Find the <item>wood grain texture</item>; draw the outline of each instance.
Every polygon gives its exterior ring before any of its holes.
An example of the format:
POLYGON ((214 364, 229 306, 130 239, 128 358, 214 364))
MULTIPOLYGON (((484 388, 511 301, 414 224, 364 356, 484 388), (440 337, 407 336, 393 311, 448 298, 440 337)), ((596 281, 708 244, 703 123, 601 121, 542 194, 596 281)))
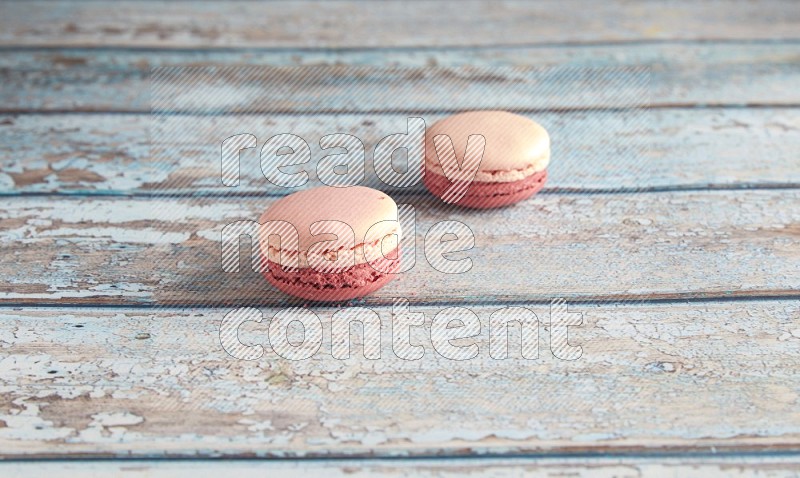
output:
POLYGON ((206 47, 308 47, 312 48, 383 47, 611 42, 671 39, 699 40, 720 39, 798 39, 800 29, 800 15, 791 0, 734 1, 725 3, 680 1, 639 5, 619 0, 604 2, 587 2, 549 0, 540 2, 504 2, 499 4, 469 1, 448 3, 418 2, 411 5, 399 1, 376 4, 364 2, 273 2, 258 4, 251 2, 175 4, 165 4, 125 1, 112 4, 88 3, 3 3, 0 44, 45 46, 206 47))
POLYGON ((295 361, 279 358, 269 346, 268 323, 276 309, 262 309, 263 323, 247 322, 238 329, 242 343, 263 345, 267 353, 256 361, 241 361, 226 354, 219 342, 220 321, 228 309, 2 309, 0 376, 0 448, 3 457, 223 457, 398 456, 513 454, 669 454, 674 453, 797 452, 800 448, 800 335, 798 302, 764 300, 626 305, 570 305, 570 311, 583 313, 583 325, 570 327, 570 343, 583 349, 577 361, 558 360, 549 349, 548 307, 524 304, 540 317, 539 358, 495 360, 487 353, 488 319, 497 306, 471 307, 484 325, 475 340, 481 350, 475 359, 447 360, 432 349, 429 325, 435 313, 451 319, 455 311, 441 307, 411 307, 426 316, 426 326, 413 328, 410 340, 426 349, 420 360, 404 361, 393 353, 390 309, 374 308, 382 320, 381 359, 364 359, 360 328, 354 328, 352 358, 338 361, 330 354, 330 322, 338 308, 311 308, 323 324, 323 346, 310 359, 295 361))
MULTIPOLYGON (((45 115, 0 116, 0 142, 7 147, 0 155, 0 192, 7 194, 48 193, 85 194, 143 194, 168 192, 178 194, 284 194, 288 192, 267 182, 259 166, 258 149, 242 151, 239 187, 224 187, 220 180, 220 146, 225 137, 247 131, 257 136, 259 147, 276 133, 293 133, 305 139, 312 149, 308 187, 319 185, 315 168, 322 155, 318 140, 327 133, 342 132, 354 135, 363 140, 367 152, 365 185, 386 186, 374 175, 372 156, 375 144, 386 135, 406 131, 408 114, 384 114, 295 116, 287 115, 208 117, 175 117, 158 126, 164 139, 167 131, 181 131, 181 135, 153 143, 154 119, 145 115, 97 115, 63 114, 45 115)), ((644 112, 584 112, 527 114, 548 128, 554 146, 546 191, 588 191, 800 186, 800 109, 669 109, 644 112)), ((428 125, 442 115, 422 115, 428 125)))
MULTIPOLYGON (((586 108, 593 104, 575 103, 576 90, 587 87, 574 78, 559 80, 560 90, 545 92, 530 78, 522 84, 503 77, 506 68, 534 67, 574 71, 605 68, 650 68, 647 94, 636 95, 636 103, 657 106, 694 105, 800 105, 800 94, 795 86, 800 80, 800 44, 788 43, 766 44, 672 44, 659 45, 603 45, 580 47, 505 48, 444 50, 435 48, 389 51, 306 51, 294 50, 262 51, 241 50, 225 51, 205 50, 154 52, 146 51, 73 49, 0 51, 0 111, 10 112, 53 111, 150 111, 150 69, 173 66, 208 67, 245 71, 245 67, 261 67, 263 71, 247 84, 237 83, 234 77, 217 75, 236 91, 242 107, 274 112, 276 105, 264 92, 246 97, 257 77, 275 93, 281 81, 289 86, 299 81, 288 73, 266 79, 267 67, 345 65, 352 66, 330 76, 345 85, 367 72, 373 71, 372 83, 380 87, 371 100, 362 96, 353 106, 362 110, 424 110, 479 106, 489 91, 493 100, 502 99, 501 91, 523 91, 530 94, 513 98, 512 106, 519 108, 580 106, 586 108), (479 71, 469 86, 485 93, 470 95, 460 80, 470 68, 479 71), (388 67, 407 69, 404 78, 379 72, 388 67), (437 84, 437 95, 431 96, 423 93, 437 84)), ((335 98, 349 92, 317 88, 313 92, 320 104, 316 108, 342 108, 335 98)), ((619 80, 616 85, 594 84, 597 89, 620 88, 619 80)), ((202 84, 190 87, 202 94, 202 84)), ((222 97, 219 91, 206 100, 222 97)), ((291 107, 283 97, 282 108, 291 107)))
MULTIPOLYGON (((799 191, 800 11, 790 0, 648 3, 547 0, 542 2, 374 4, 350 2, 111 3, 0 3, 0 113, 0 194, 0 475, 89 475, 186 476, 257 473, 408 476, 640 476, 797 476, 800 452, 800 215, 799 191), (373 306, 383 321, 380 359, 331 357, 331 307, 317 307, 327 340, 315 358, 297 362, 278 358, 268 345, 267 323, 279 306, 293 304, 254 273, 224 274, 219 267, 219 229, 232 220, 255 217, 273 200, 248 155, 237 197, 186 198, 191 194, 224 195, 216 184, 219 134, 235 124, 265 139, 273 129, 297 131, 314 145, 324 130, 345 130, 371 141, 401 129, 407 112, 435 115, 453 109, 485 107, 535 110, 559 140, 549 190, 529 202, 487 215, 438 207, 417 190, 402 198, 417 205, 417 267, 359 305, 373 306), (181 137, 150 144, 150 69, 177 65, 245 72, 244 66, 343 65, 310 86, 292 69, 258 70, 244 83, 232 75, 199 84, 204 109, 257 112, 256 116, 214 121, 189 117, 176 121, 181 137), (526 305, 546 321, 548 298, 565 295, 585 318, 569 335, 584 352, 575 362, 555 359, 548 346, 551 329, 542 322, 539 359, 498 361, 488 356, 488 317, 507 304, 526 305), (553 72, 650 68, 648 95, 620 103, 629 88, 609 80, 591 84, 607 96, 587 102, 579 97, 581 77, 565 75, 558 91, 541 92, 534 80, 506 75, 508 68, 544 67, 553 72), (446 276, 431 269, 421 252, 427 227, 447 217, 464 221, 477 235, 472 271, 446 276), (448 361, 431 348, 430 320, 456 300, 473 308, 483 322, 477 359, 448 361), (251 362, 234 360, 219 345, 220 319, 235 306, 261 306, 266 320, 241 327, 243 342, 265 344, 266 356, 251 362), (393 354, 390 302, 406 296, 427 322, 411 334, 427 351, 421 360, 406 362, 393 354), (268 462, 119 461, 34 464, 2 459, 85 458, 324 458, 315 460, 268 462), (343 85, 360 78, 370 85, 356 102, 343 85), (646 121, 630 121, 631 106, 654 106, 646 121), (289 95, 263 94, 265 82, 296 91, 289 95), (768 191, 693 191, 693 189, 775 188, 768 191), (153 196, 60 198, 63 194, 153 196), (620 107, 625 111, 562 111, 620 107)), ((174 80, 157 106, 181 111, 174 80)))
POLYGON ((643 476, 667 476, 691 478, 797 478, 800 460, 793 457, 747 456, 739 457, 712 457, 699 459, 688 456, 680 458, 593 458, 505 458, 398 460, 385 459, 369 460, 252 460, 218 461, 203 460, 193 461, 138 460, 134 462, 121 460, 98 461, 30 462, 0 463, 0 473, 21 478, 46 476, 77 478, 107 476, 158 478, 191 478, 228 474, 244 478, 271 476, 291 478, 304 478, 314 476, 359 478, 364 477, 480 477, 505 478, 516 477, 545 478, 639 478, 643 476))
MULTIPOLYGON (((436 303, 460 300, 470 303, 487 301, 544 300, 560 296, 584 300, 711 297, 796 296, 800 290, 800 190, 680 192, 649 194, 542 194, 507 209, 485 212, 447 208, 429 196, 396 197, 398 202, 416 206, 416 266, 365 300, 369 304, 391 304, 394 297, 406 297, 415 302, 436 303), (472 268, 464 274, 446 274, 433 269, 424 256, 424 238, 433 223, 454 219, 467 225, 475 235, 475 248, 462 255, 472 258, 472 268)), ((261 305, 287 303, 287 297, 276 291, 244 262, 240 273, 226 273, 221 270, 220 231, 227 223, 245 219, 256 220, 275 197, 171 199, 67 198, 16 198, 0 207, 0 242, 5 250, 0 272, 6 280, 0 286, 0 300, 10 303, 48 304, 261 305)))

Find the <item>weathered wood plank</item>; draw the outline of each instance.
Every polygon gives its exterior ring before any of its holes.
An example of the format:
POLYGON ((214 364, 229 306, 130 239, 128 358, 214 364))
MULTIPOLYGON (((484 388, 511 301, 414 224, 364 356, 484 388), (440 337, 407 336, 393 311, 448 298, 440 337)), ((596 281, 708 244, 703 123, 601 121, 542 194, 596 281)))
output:
MULTIPOLYGON (((656 73, 701 71, 733 68, 737 65, 760 69, 763 77, 771 68, 788 67, 797 60, 797 41, 755 42, 743 40, 693 42, 669 41, 650 43, 606 43, 573 45, 499 46, 450 48, 425 45, 413 48, 385 49, 376 50, 364 47, 349 49, 265 49, 251 48, 147 49, 125 48, 81 48, 62 46, 55 48, 20 48, 8 47, 0 50, 0 73, 6 74, 12 71, 91 72, 128 72, 132 78, 148 73, 151 68, 175 66, 304 66, 341 65, 418 68, 425 67, 493 67, 528 66, 553 67, 557 66, 590 67, 632 66, 652 65, 656 73)), ((106 80, 110 86, 115 76, 106 80)), ((744 67, 739 72, 746 73, 744 67)))
MULTIPOLYGON (((383 74, 379 79, 386 104, 365 101, 363 97, 351 107, 366 109, 398 107, 408 110, 453 108, 446 86, 460 95, 456 104, 464 107, 479 106, 482 95, 464 96, 463 85, 456 80, 464 75, 464 66, 483 71, 487 75, 504 72, 499 68, 532 67, 567 69, 651 67, 647 95, 637 95, 636 102, 658 106, 681 105, 775 105, 800 103, 800 94, 795 86, 800 80, 800 44, 715 44, 613 45, 569 47, 507 48, 447 50, 426 49, 381 52, 361 51, 320 52, 296 51, 220 51, 154 52, 68 49, 0 52, 0 111, 150 111, 150 69, 176 65, 225 68, 306 66, 347 65, 354 67, 336 74, 342 84, 363 69, 392 67, 409 69, 406 80, 385 84, 396 75, 383 74), (436 97, 421 95, 431 84, 443 84, 436 97)), ((529 85, 508 81, 488 83, 478 78, 474 84, 493 89, 493 100, 499 97, 498 90, 527 88, 532 95, 515 98, 517 108, 572 106, 577 95, 566 86, 570 82, 559 79, 560 91, 544 91, 529 78, 529 85)), ((248 108, 273 109, 277 105, 265 101, 265 88, 246 102, 248 108)), ((334 91, 319 89, 315 93, 324 107, 336 108, 334 91)), ((240 100, 252 87, 240 83, 237 87, 240 100)), ((279 78, 271 77, 268 82, 274 92, 279 78)), ((297 78, 284 75, 285 83, 297 82, 297 78)), ((231 88, 236 82, 228 77, 231 88)))
MULTIPOLYGON (((800 189, 772 191, 677 192, 653 194, 542 194, 510 208, 487 212, 447 208, 429 196, 397 197, 398 202, 412 204, 416 209, 416 267, 366 299, 366 303, 391 303, 393 297, 406 297, 416 302, 544 300, 559 296, 584 300, 751 296, 795 296, 800 290, 800 189), (447 274, 434 270, 424 258, 424 237, 433 224, 446 220, 460 220, 475 234, 475 248, 463 254, 472 258, 472 268, 464 274, 447 274)), ((288 299, 246 266, 239 274, 221 271, 220 230, 233 220, 256 219, 275 197, 171 199, 71 198, 16 198, 0 206, 0 236, 5 260, 0 266, 0 300, 10 303, 105 303, 109 304, 248 305, 285 304, 288 299)))
POLYGON ((134 462, 123 460, 48 462, 20 462, 0 463, 0 473, 21 478, 46 476, 76 478, 106 476, 161 478, 194 478, 200 476, 217 476, 226 474, 243 478, 273 476, 304 478, 309 476, 342 477, 437 477, 513 477, 546 478, 567 477, 580 478, 636 478, 653 476, 712 478, 796 478, 800 460, 794 456, 766 456, 721 457, 695 458, 690 456, 662 458, 476 458, 408 460, 377 459, 363 460, 270 460, 200 461, 138 460, 134 462))
POLYGON ((540 318, 538 359, 517 358, 496 360, 488 352, 488 319, 497 307, 471 307, 482 323, 476 358, 452 361, 434 352, 429 324, 435 314, 452 319, 456 311, 442 307, 414 307, 410 311, 425 313, 426 326, 412 329, 410 341, 425 348, 422 359, 407 361, 397 357, 392 346, 391 314, 388 308, 374 308, 382 322, 379 360, 365 360, 362 350, 364 335, 354 327, 351 358, 339 361, 330 354, 331 315, 339 308, 311 308, 323 325, 321 349, 308 360, 286 360, 271 349, 268 323, 276 309, 263 309, 264 321, 242 324, 238 336, 243 343, 264 345, 265 355, 254 361, 236 360, 224 352, 219 339, 220 322, 227 309, 180 310, 106 309, 3 309, 0 315, 0 391, 0 448, 3 458, 44 457, 206 457, 395 456, 497 454, 626 454, 722 453, 800 450, 800 338, 798 302, 764 300, 626 305, 570 305, 570 312, 583 312, 583 324, 570 327, 569 342, 583 351, 573 362, 557 359, 549 349, 548 307, 526 304, 540 318))
MULTIPOLYGON (((0 143, 7 146, 0 156, 0 192, 7 194, 35 193, 140 194, 149 192, 250 194, 287 192, 268 183, 260 170, 257 149, 242 152, 240 185, 235 188, 224 187, 219 179, 220 143, 230 135, 246 131, 256 135, 260 145, 276 133, 293 133, 305 139, 312 149, 309 186, 318 185, 316 165, 322 154, 319 150, 319 137, 334 132, 345 132, 361 138, 367 150, 367 172, 364 184, 381 185, 372 168, 373 146, 385 135, 405 131, 407 115, 389 114, 294 116, 283 115, 172 119, 171 128, 183 131, 179 139, 151 146, 152 119, 145 115, 61 115, 0 116, 0 143)), ((553 158, 546 190, 590 191, 624 189, 767 187, 800 185, 800 109, 671 109, 650 111, 643 115, 611 112, 529 114, 549 129, 553 143, 553 158)), ((441 115, 422 115, 429 125, 441 115)))
POLYGON ((548 0, 539 2, 486 2, 418 3, 411 5, 399 1, 374 4, 363 2, 271 2, 262 4, 250 2, 221 3, 166 4, 125 1, 112 4, 92 3, 3 3, 0 25, 0 45, 70 46, 203 47, 309 47, 313 48, 392 47, 550 43, 580 43, 675 39, 695 40, 738 39, 800 39, 800 15, 791 0, 734 1, 725 3, 685 1, 636 5, 621 0, 598 2, 548 0))

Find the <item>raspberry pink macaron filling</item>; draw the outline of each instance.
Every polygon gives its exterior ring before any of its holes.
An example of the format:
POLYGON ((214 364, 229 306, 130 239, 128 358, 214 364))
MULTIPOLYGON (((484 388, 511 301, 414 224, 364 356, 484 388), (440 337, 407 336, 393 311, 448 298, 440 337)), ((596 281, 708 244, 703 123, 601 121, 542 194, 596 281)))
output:
POLYGON ((309 268, 293 270, 288 269, 275 262, 267 260, 267 269, 264 273, 266 279, 278 289, 293 296, 316 301, 335 301, 348 300, 369 294, 382 287, 392 279, 400 266, 399 252, 396 248, 389 256, 380 258, 371 263, 362 263, 341 271, 333 272, 322 272, 309 268))
MULTIPOLYGON (((509 182, 482 182, 476 181, 466 185, 466 194, 454 204, 461 206, 481 209, 486 208, 494 208, 509 205, 528 198, 542 189, 546 181, 548 171, 544 170, 535 173, 523 179, 509 182)), ((446 191, 454 185, 450 180, 443 176, 427 171, 423 180, 428 190, 433 194, 440 197, 444 196, 446 191)))

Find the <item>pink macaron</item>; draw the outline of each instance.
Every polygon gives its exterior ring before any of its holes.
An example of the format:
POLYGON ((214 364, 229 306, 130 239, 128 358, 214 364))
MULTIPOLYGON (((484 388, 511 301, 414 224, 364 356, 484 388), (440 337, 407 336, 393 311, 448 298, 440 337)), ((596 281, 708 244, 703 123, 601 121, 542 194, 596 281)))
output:
POLYGON ((343 188, 322 186, 289 195, 275 202, 261 216, 260 250, 266 265, 264 276, 275 287, 290 295, 314 301, 342 301, 364 296, 384 286, 397 274, 400 265, 399 248, 401 236, 396 203, 387 195, 371 188, 356 186, 343 188))
POLYGON ((547 177, 546 169, 550 160, 550 140, 547 131, 540 125, 527 117, 502 111, 476 111, 457 114, 438 121, 427 130, 425 138, 425 172, 423 182, 430 192, 447 203, 474 208, 494 208, 509 205, 530 197, 542 189, 547 177))

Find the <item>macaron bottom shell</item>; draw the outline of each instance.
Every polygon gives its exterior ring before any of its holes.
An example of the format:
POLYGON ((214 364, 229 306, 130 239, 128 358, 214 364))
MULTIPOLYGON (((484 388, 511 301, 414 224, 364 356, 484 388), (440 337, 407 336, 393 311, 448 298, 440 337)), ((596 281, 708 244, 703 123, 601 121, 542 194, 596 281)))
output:
POLYGON ((381 288, 393 279, 400 267, 399 252, 396 250, 388 255, 393 259, 382 258, 374 262, 374 267, 368 263, 362 263, 342 271, 332 272, 322 272, 309 268, 305 268, 293 271, 287 270, 278 264, 267 260, 267 270, 263 273, 267 281, 280 290, 290 295, 308 300, 323 302, 348 300, 365 296, 381 288), (389 270, 393 272, 380 272, 389 270))
MULTIPOLYGON (((547 170, 542 170, 520 180, 507 182, 484 182, 476 181, 469 184, 465 195, 453 204, 460 206, 479 209, 497 208, 510 205, 533 196, 543 188, 547 178, 547 170)), ((442 198, 453 183, 445 177, 427 170, 422 180, 428 190, 437 197, 442 198)))

